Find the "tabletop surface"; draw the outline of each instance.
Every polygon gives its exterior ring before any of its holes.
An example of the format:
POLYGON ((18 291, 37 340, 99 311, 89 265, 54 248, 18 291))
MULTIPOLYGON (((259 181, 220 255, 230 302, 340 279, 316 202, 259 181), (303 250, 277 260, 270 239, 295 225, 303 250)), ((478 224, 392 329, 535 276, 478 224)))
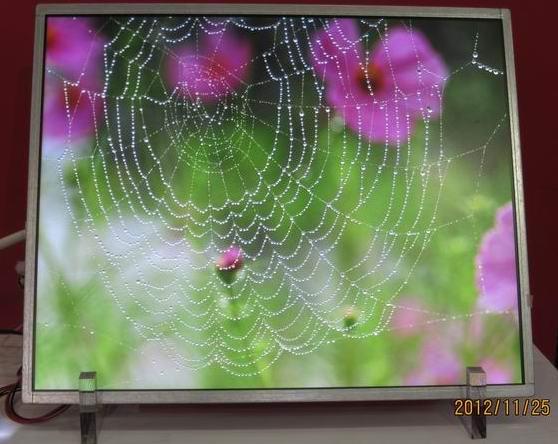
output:
MULTIPOLYGON (((178 443, 213 444, 224 442, 228 444, 275 443, 333 444, 386 443, 392 444, 471 443, 461 419, 453 415, 453 401, 435 401, 389 402, 332 404, 286 404, 252 405, 166 406, 134 405, 112 406, 100 418, 99 444, 165 444, 178 443)), ((515 417, 501 415, 488 418, 488 443, 519 443, 530 444, 558 442, 558 403, 558 372, 536 348, 534 355, 536 398, 550 399, 552 413, 549 417, 537 416, 515 417)), ((23 426, 10 422, 0 413, 0 443, 20 443, 63 444, 80 442, 78 410, 75 406, 61 416, 44 424, 23 426)), ((12 382, 21 358, 21 337, 0 335, 0 386, 12 382)), ((46 406, 24 406, 19 409, 29 415, 44 411, 46 406)))

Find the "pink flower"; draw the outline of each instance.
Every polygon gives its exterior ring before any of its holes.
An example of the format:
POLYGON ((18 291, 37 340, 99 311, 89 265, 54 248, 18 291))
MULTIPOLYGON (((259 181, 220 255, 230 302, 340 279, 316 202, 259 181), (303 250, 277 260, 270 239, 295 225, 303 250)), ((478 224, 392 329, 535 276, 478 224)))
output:
MULTIPOLYGON (((100 92, 102 84, 103 56, 103 40, 92 32, 93 25, 88 18, 52 17, 47 21, 46 62, 47 71, 44 84, 43 125, 43 138, 56 138, 69 137, 73 140, 93 134, 95 120, 100 121, 101 101, 96 95, 100 92), (98 119, 93 119, 95 113, 98 119)), ((63 146, 63 144, 50 143, 45 146, 63 146)))
POLYGON ((241 249, 237 246, 233 245, 222 254, 219 257, 216 262, 217 268, 222 271, 231 271, 235 270, 237 271, 242 268, 244 261, 243 253, 241 249))
POLYGON ((216 262, 216 267, 219 277, 227 284, 231 284, 234 280, 238 271, 244 266, 244 256, 242 250, 237 246, 232 245, 230 248, 220 255, 216 262))
POLYGON ((225 30, 214 33, 203 33, 198 44, 187 45, 176 50, 175 56, 169 58, 167 66, 167 77, 173 87, 178 87, 181 94, 191 100, 199 100, 206 103, 212 103, 225 97, 240 87, 246 77, 251 56, 251 48, 249 42, 230 31, 225 30))
POLYGON ((93 91, 82 90, 79 86, 67 83, 65 86, 63 81, 52 76, 46 76, 44 88, 43 123, 43 137, 60 138, 69 135, 73 140, 93 134, 94 128, 94 112, 100 118, 99 113, 102 112, 100 108, 101 102, 99 98, 95 98, 93 91))
POLYGON ((406 141, 412 133, 416 120, 422 117, 435 117, 439 115, 442 91, 448 74, 446 66, 421 31, 399 27, 391 28, 373 48, 368 59, 364 54, 364 49, 360 39, 357 22, 352 19, 332 19, 326 28, 317 32, 311 46, 311 57, 314 70, 319 78, 325 80, 327 102, 333 107, 351 129, 372 142, 396 144, 406 141))
POLYGON ((490 358, 488 358, 481 361, 480 365, 486 373, 487 379, 487 384, 506 384, 513 383, 513 372, 511 368, 500 363, 490 358))
POLYGON ((421 353, 421 363, 418 369, 409 374, 405 380, 406 384, 411 385, 450 385, 459 383, 464 378, 464 368, 459 358, 449 343, 445 339, 433 335, 426 338, 421 353))
POLYGON ((484 235, 476 259, 476 283, 479 293, 478 306, 483 309, 493 311, 517 310, 518 295, 516 273, 516 262, 514 216, 512 204, 508 203, 497 211, 495 226, 484 235))
POLYGON ((391 326, 393 329, 394 334, 404 337, 416 334, 424 330, 424 327, 428 317, 427 312, 419 300, 411 297, 406 297, 397 301, 397 305, 393 314, 391 321, 391 326))

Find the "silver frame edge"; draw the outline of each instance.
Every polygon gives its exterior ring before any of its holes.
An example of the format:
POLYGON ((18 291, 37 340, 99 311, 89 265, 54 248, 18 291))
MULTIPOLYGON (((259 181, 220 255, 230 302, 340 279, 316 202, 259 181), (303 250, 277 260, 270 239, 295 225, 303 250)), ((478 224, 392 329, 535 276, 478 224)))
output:
POLYGON ((533 351, 531 317, 531 297, 529 280, 526 230, 524 200, 523 179, 520 140, 520 132, 518 116, 517 90, 516 83, 511 14, 508 9, 502 9, 502 17, 508 96, 512 149, 512 153, 515 201, 514 201, 516 225, 518 267, 521 296, 520 300, 522 335, 524 383, 534 385, 533 351))
POLYGON ((194 3, 171 4, 165 3, 158 4, 154 3, 137 4, 131 3, 111 3, 107 4, 93 3, 71 4, 37 4, 36 15, 102 14, 104 15, 117 14, 206 14, 241 15, 245 14, 256 15, 310 15, 335 16, 373 16, 410 17, 471 18, 482 19, 487 18, 498 19, 502 18, 501 9, 489 8, 434 7, 355 5, 283 4, 279 3, 271 4, 264 4, 246 3, 242 4, 194 3))
MULTIPOLYGON (((525 221, 515 75, 510 14, 508 10, 484 8, 447 8, 425 7, 324 5, 265 4, 38 4, 36 10, 33 77, 32 88, 27 223, 23 353, 22 398, 25 403, 54 404, 58 403, 75 404, 79 403, 79 393, 75 391, 33 391, 34 304, 35 288, 38 197, 39 179, 39 163, 43 66, 43 40, 46 15, 97 14, 185 14, 284 15, 369 16, 444 18, 501 19, 503 28, 513 160, 519 268, 523 350, 524 384, 487 386, 488 397, 531 396, 534 392, 533 362, 525 221)), ((224 390, 134 390, 98 391, 99 403, 107 404, 124 403, 256 403, 279 402, 322 402, 388 400, 446 399, 466 397, 466 386, 448 386, 351 388, 324 388, 224 390)))
MULTIPOLYGON (((139 390, 101 391, 97 392, 97 399, 99 404, 135 404, 152 403, 169 404, 178 403, 199 404, 272 403, 299 402, 342 402, 425 400, 467 398, 467 386, 425 386, 421 387, 350 388, 312 388, 263 390, 258 389, 202 390, 139 390)), ((79 404, 79 393, 75 391, 46 392, 33 392, 32 402, 48 404, 79 404)), ((506 385, 496 386, 487 386, 487 397, 493 398, 530 396, 532 392, 527 385, 506 385)))
POLYGON ((44 18, 37 15, 35 19, 35 28, 32 85, 30 131, 29 163, 27 204, 26 237, 25 256, 26 258, 24 292, 23 358, 22 367, 22 402, 36 402, 33 397, 33 367, 35 296, 36 264, 37 227, 38 205, 40 151, 43 74, 43 58, 44 30, 45 22, 44 18))

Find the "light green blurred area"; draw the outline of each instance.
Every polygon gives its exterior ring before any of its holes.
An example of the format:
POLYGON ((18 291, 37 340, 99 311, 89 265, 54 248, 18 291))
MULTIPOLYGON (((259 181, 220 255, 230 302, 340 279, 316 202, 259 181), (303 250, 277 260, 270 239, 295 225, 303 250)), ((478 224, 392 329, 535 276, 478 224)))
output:
MULTIPOLYGON (((297 139, 292 146, 284 126, 278 136, 266 125, 265 106, 253 110, 241 97, 232 98, 231 118, 218 129, 193 130, 179 118, 189 104, 177 103, 164 113, 144 102, 143 113, 153 126, 168 129, 150 137, 155 159, 146 149, 128 150, 115 161, 103 142, 106 132, 79 156, 67 157, 60 172, 55 161, 43 163, 41 197, 45 201, 67 198, 61 204, 41 207, 35 360, 35 389, 76 389, 80 371, 97 371, 100 388, 245 388, 392 386, 408 384, 408 376, 422 367, 421 351, 428 338, 436 338, 441 348, 449 346, 463 368, 489 358, 510 369, 514 382, 522 381, 518 327, 510 315, 475 315, 478 291, 475 285, 475 259, 483 236, 494 224, 495 210, 512 200, 511 147, 505 76, 494 76, 468 65, 454 73, 445 87, 441 120, 419 121, 410 144, 397 149, 363 142, 337 119, 321 111, 317 116, 319 132, 313 135, 314 115, 306 112, 304 123, 313 152, 303 148, 297 139), (274 254, 285 255, 302 245, 296 257, 318 254, 305 240, 305 234, 321 224, 332 228, 336 242, 326 255, 338 272, 328 275, 326 269, 302 269, 297 279, 314 272, 315 282, 300 282, 300 288, 309 292, 326 285, 320 300, 305 301, 280 272, 256 284, 247 277, 265 272, 274 254), (250 257, 261 251, 261 260, 249 261, 230 289, 220 282, 213 267, 180 248, 203 249, 216 238, 224 249, 234 227, 252 242, 242 246, 250 257), (418 330, 405 334, 393 329, 392 318, 410 299, 419 302, 425 315, 418 330), (214 219, 228 222, 209 226, 184 223, 188 210, 195 220, 199 208, 212 207, 214 219), (166 243, 173 239, 172 252, 151 253, 162 232, 166 243), (276 181, 294 163, 310 167, 289 172, 289 180, 276 181), (120 249, 119 239, 129 236, 135 240, 125 252, 120 249), (297 345, 297 335, 308 339, 289 351, 287 336, 297 345), (282 344, 273 333, 288 328, 282 344), (483 324, 482 334, 474 335, 476 319, 483 324), (274 230, 258 231, 257 219, 274 230), (165 254, 178 258, 166 269, 165 254), (61 238, 52 227, 56 224, 67 234, 61 238), (356 280, 366 293, 347 284, 356 280), (61 224, 60 211, 72 214, 61 224), (169 143, 169 133, 176 134, 178 142, 169 143), (245 205, 249 199, 261 205, 245 205), (332 209, 326 205, 336 197, 332 209)), ((458 32, 470 39, 479 25, 465 22, 458 32)), ((452 43, 440 42, 440 52, 452 61, 452 43)), ((308 82, 294 93, 303 91, 310 106, 313 99, 308 82)), ((431 25, 430 36, 437 37, 448 23, 431 25)), ((317 248, 332 245, 328 238, 316 243, 317 248)), ((481 25, 491 35, 496 32, 485 23, 481 25)), ((461 57, 451 69, 468 62, 461 57)), ((426 33, 430 23, 420 22, 426 33)))

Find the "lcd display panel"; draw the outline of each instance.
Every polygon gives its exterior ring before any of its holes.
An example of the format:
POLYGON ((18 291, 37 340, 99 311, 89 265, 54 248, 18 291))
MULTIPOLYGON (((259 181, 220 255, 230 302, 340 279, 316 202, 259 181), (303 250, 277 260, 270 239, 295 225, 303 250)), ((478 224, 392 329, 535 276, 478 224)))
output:
POLYGON ((156 14, 48 13, 41 17, 37 130, 36 198, 29 208, 36 220, 27 300, 33 333, 27 357, 29 391, 37 394, 76 391, 80 371, 96 371, 99 390, 142 393, 171 392, 222 391, 233 398, 236 391, 264 390, 297 394, 310 389, 362 389, 362 398, 374 397, 384 389, 417 390, 463 386, 466 366, 483 366, 490 386, 527 388, 525 350, 526 314, 521 309, 526 282, 522 281, 521 214, 514 96, 510 91, 510 65, 500 11, 491 18, 414 16, 408 10, 345 16, 279 14, 156 14))

